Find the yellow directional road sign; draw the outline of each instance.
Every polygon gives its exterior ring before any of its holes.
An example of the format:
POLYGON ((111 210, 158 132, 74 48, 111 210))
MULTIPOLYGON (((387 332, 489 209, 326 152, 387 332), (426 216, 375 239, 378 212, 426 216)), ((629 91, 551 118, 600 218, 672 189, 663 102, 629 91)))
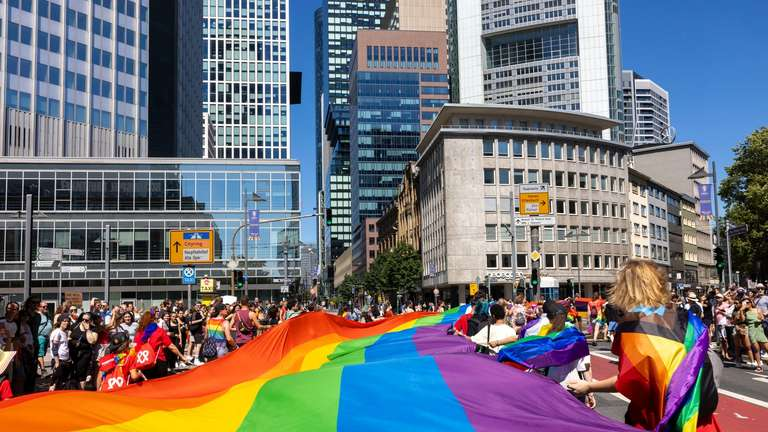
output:
POLYGON ((535 215, 550 214, 548 186, 547 184, 525 184, 519 186, 520 215, 535 215))
POLYGON ((202 264, 213 263, 214 259, 214 234, 213 230, 173 230, 169 232, 170 260, 170 264, 202 264))

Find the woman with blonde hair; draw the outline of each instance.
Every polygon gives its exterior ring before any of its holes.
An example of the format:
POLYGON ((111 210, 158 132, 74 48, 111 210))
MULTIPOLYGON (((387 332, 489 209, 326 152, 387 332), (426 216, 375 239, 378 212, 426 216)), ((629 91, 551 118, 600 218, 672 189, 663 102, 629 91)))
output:
POLYGON ((608 301, 617 309, 618 325, 611 351, 619 357, 618 374, 602 381, 573 381, 568 384, 570 390, 577 395, 585 395, 591 392, 619 392, 631 400, 625 417, 627 424, 647 430, 704 431, 720 431, 713 414, 718 400, 712 365, 708 356, 709 338, 708 330, 699 318, 690 312, 676 308, 670 302, 671 295, 664 272, 649 260, 631 260, 618 272, 616 282, 609 292, 608 301))

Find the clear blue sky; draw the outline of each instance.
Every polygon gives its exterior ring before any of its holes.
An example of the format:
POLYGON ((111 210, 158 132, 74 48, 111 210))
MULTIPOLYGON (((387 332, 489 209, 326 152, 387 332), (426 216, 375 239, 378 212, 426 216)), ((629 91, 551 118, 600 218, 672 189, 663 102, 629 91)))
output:
MULTIPOLYGON (((768 0, 742 0, 731 2, 702 2, 694 0, 622 0, 621 5, 622 62, 625 69, 632 69, 657 83, 669 91, 672 124, 677 130, 677 141, 694 140, 706 150, 717 163, 720 180, 724 175, 723 168, 731 163, 733 155, 732 148, 754 130, 768 124, 768 37, 765 25, 768 14, 768 0)), ((303 72, 302 105, 292 107, 292 156, 302 163, 302 199, 303 213, 311 213, 316 206, 315 181, 314 90, 314 10, 321 5, 322 0, 292 0, 290 14, 291 70, 303 72)), ((315 243, 316 239, 315 225, 312 219, 302 224, 302 241, 315 243)))

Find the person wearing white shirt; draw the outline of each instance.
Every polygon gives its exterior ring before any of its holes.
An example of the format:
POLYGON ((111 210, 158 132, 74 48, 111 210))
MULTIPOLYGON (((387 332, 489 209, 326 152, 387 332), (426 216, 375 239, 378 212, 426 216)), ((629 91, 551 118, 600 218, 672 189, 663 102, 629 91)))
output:
POLYGON ((505 319, 506 314, 504 307, 498 304, 493 304, 490 308, 490 314, 494 324, 487 325, 480 329, 470 340, 475 343, 489 348, 492 352, 497 354, 502 347, 494 342, 502 340, 509 340, 516 337, 516 333, 513 328, 506 324, 505 319))
POLYGON ((58 326, 52 332, 50 336, 50 348, 54 363, 54 369, 52 377, 52 384, 49 389, 51 391, 55 390, 57 386, 61 387, 68 380, 73 368, 70 356, 68 340, 70 332, 70 318, 66 315, 61 315, 58 321, 58 326))

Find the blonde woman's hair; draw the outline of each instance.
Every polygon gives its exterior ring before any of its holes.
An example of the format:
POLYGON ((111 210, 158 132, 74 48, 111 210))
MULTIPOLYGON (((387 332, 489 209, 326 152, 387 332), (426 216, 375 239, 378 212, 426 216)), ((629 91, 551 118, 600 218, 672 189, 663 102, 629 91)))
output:
POLYGON ((616 282, 609 291, 609 302, 627 311, 639 306, 657 307, 668 304, 671 294, 667 288, 667 278, 657 265, 651 261, 645 260, 629 260, 618 273, 616 282))

